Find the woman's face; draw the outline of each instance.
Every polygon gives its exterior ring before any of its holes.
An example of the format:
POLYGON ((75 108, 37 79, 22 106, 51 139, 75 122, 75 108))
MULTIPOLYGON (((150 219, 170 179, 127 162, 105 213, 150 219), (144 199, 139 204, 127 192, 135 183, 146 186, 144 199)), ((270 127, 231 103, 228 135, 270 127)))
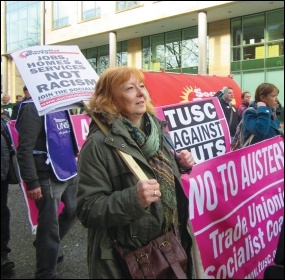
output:
POLYGON ((244 98, 245 99, 243 99, 246 104, 249 104, 251 100, 251 94, 249 93, 245 93, 244 98))
POLYGON ((278 94, 275 90, 266 96, 262 96, 260 97, 261 101, 263 101, 267 106, 272 108, 273 109, 277 108, 278 104, 278 94))
POLYGON ((129 120, 135 125, 140 126, 142 116, 146 111, 146 93, 144 84, 132 75, 131 75, 130 79, 120 87, 116 89, 114 93, 114 102, 118 108, 121 114, 129 120))

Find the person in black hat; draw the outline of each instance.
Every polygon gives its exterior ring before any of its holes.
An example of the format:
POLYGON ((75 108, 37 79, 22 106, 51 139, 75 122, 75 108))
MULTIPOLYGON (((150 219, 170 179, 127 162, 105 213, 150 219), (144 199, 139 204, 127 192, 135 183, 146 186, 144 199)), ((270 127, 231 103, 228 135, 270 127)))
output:
POLYGON ((26 86, 26 84, 23 88, 23 92, 25 96, 22 101, 16 103, 13 108, 11 118, 11 120, 16 120, 17 118, 19 109, 23 101, 24 102, 32 98, 31 97, 31 96, 26 86))

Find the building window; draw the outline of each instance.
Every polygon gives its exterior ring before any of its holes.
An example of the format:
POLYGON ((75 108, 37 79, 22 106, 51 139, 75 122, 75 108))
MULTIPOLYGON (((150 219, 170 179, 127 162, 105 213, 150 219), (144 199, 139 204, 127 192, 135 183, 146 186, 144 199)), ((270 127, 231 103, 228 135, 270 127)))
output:
POLYGON ((124 42, 117 43, 117 65, 120 66, 127 66, 127 41, 122 41, 124 42))
POLYGON ((165 56, 165 68, 168 69, 173 69, 173 70, 181 68, 182 66, 181 60, 182 56, 182 40, 181 31, 179 30, 175 31, 166 33, 165 56))
POLYGON ((41 24, 40 5, 40 1, 6 1, 6 23, 7 44, 6 46, 7 52, 10 52, 30 46, 39 45, 41 44, 41 24))
POLYGON ((243 33, 242 43, 243 47, 242 52, 242 60, 257 59, 264 58, 265 56, 264 45, 264 36, 265 18, 264 14, 259 15, 244 17, 242 21, 242 31, 243 29, 242 35, 243 33))
MULTIPOLYGON (((82 52, 90 64, 96 72, 99 75, 103 73, 109 66, 109 45, 103 45, 105 46, 101 46, 93 48, 82 50, 82 52)), ((127 41, 122 41, 124 42, 118 42, 117 45, 117 65, 120 66, 126 66, 127 64, 127 41)))
POLYGON ((99 75, 101 74, 108 68, 109 64, 109 45, 104 45, 106 46, 102 46, 98 47, 97 65, 96 70, 97 74, 99 75))
POLYGON ((140 1, 116 1, 116 7, 117 11, 120 11, 132 8, 138 6, 140 3, 140 1))
POLYGON ((69 25, 69 2, 63 1, 53 1, 53 28, 60 28, 69 25))
MULTIPOLYGON (((182 30, 182 66, 183 72, 192 73, 198 73, 198 57, 199 52, 198 41, 198 29, 196 28, 190 28, 182 30)), ((208 53, 207 56, 208 58, 208 53)))
MULTIPOLYGON (((254 94, 257 85, 263 82, 268 82, 273 83, 280 89, 284 89, 284 48, 284 9, 279 9, 247 16, 235 18, 231 20, 231 55, 231 73, 234 74, 234 78, 244 92, 246 90, 254 94)), ((279 94, 279 99, 280 101, 284 100, 284 92, 281 90, 279 94)), ((282 115, 284 115, 284 110, 283 110, 282 115)))
POLYGON ((190 28, 144 37, 143 36, 142 47, 142 52, 143 70, 163 70, 167 72, 189 73, 198 74, 198 27, 194 27, 190 28))
POLYGON ((266 56, 268 57, 272 57, 283 56, 284 54, 284 17, 283 10, 277 10, 279 11, 268 12, 267 14, 266 29, 266 40, 267 44, 266 51, 266 56))
MULTIPOLYGON (((284 40, 284 19, 283 10, 278 10, 276 11, 272 11, 265 13, 243 17, 238 18, 231 20, 232 48, 232 62, 255 60, 261 59, 262 60, 266 60, 267 58, 283 56, 284 52, 283 46, 284 40)), ((250 66, 259 68, 258 65, 262 68, 265 66, 260 63, 255 63, 250 66)))
POLYGON ((150 36, 150 51, 151 49, 150 56, 150 64, 151 70, 162 70, 166 68, 165 65, 165 41, 164 34, 160 34, 156 35, 150 36))
POLYGON ((97 18, 101 16, 101 8, 97 1, 82 1, 82 20, 87 20, 97 18))

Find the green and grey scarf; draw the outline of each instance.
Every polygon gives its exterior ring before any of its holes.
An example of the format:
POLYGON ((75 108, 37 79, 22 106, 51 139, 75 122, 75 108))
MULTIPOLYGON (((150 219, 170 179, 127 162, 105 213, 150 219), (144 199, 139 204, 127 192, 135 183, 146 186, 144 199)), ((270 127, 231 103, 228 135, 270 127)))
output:
POLYGON ((146 113, 143 118, 141 129, 133 124, 128 120, 124 118, 123 123, 133 139, 141 149, 148 162, 152 168, 156 175, 157 180, 160 185, 161 199, 164 211, 165 229, 168 230, 173 223, 176 227, 178 226, 177 205, 175 189, 174 177, 172 168, 166 156, 164 155, 159 146, 159 136, 158 129, 154 121, 150 115, 146 113))

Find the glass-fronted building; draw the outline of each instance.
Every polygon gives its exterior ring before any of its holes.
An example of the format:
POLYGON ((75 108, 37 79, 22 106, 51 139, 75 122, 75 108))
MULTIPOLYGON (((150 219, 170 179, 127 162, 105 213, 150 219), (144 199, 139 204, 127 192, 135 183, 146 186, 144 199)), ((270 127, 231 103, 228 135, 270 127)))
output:
POLYGON ((100 75, 108 66, 123 65, 135 66, 144 70, 210 75, 232 75, 243 91, 248 90, 253 95, 257 85, 263 82, 270 82, 276 84, 280 89, 280 102, 284 105, 284 1, 265 2, 241 1, 127 1, 73 1, 69 2, 61 1, 1 1, 1 62, 1 81, 2 92, 15 95, 21 90, 23 82, 10 55, 13 51, 35 45, 64 44, 78 45, 82 52, 95 70, 100 75), (200 71, 205 66, 206 72, 200 71))

